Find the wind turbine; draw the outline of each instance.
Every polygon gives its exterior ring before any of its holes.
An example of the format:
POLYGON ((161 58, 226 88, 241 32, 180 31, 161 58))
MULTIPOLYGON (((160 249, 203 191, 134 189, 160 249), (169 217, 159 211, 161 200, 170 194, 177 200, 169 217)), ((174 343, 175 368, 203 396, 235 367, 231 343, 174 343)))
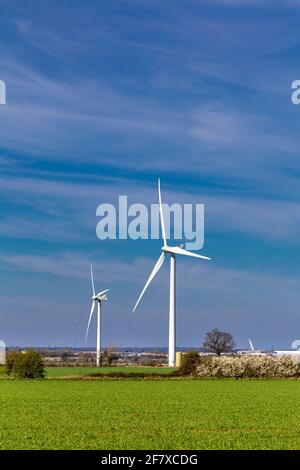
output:
POLYGON ((248 341, 252 352, 255 352, 255 350, 253 346, 253 344, 250 338, 249 337, 248 341))
POLYGON ((107 289, 96 294, 95 293, 92 263, 91 265, 91 275, 92 291, 93 295, 92 296, 92 304, 89 318, 87 328, 86 334, 85 343, 87 342, 88 335, 90 324, 96 304, 97 302, 97 338, 96 361, 96 366, 100 368, 101 348, 101 302, 109 300, 105 294, 110 290, 107 289))
POLYGON ((167 245, 165 226, 161 198, 160 179, 158 179, 158 188, 159 206, 160 218, 163 240, 162 252, 151 273, 134 307, 133 311, 134 313, 143 295, 151 282, 162 266, 167 255, 170 255, 170 286, 169 309, 169 337, 168 360, 170 367, 174 367, 176 362, 175 358, 176 348, 176 255, 181 255, 199 258, 201 259, 210 260, 210 258, 185 250, 183 245, 181 245, 174 247, 167 245))

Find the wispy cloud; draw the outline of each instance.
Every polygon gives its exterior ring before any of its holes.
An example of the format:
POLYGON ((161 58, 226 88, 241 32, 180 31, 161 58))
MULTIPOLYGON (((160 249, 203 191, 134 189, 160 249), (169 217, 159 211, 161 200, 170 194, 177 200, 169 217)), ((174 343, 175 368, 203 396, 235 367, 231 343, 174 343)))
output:
POLYGON ((127 140, 126 134, 132 134, 149 139, 155 134, 158 137, 174 136, 185 133, 184 118, 179 112, 170 111, 162 105, 154 105, 146 98, 131 97, 115 91, 101 80, 77 80, 67 83, 49 79, 25 67, 11 63, 7 68, 3 63, 2 68, 9 90, 8 105, 2 110, 3 118, 0 133, 2 147, 19 151, 23 153, 30 151, 31 155, 60 159, 63 153, 67 159, 99 159, 99 151, 95 150, 108 135, 117 135, 127 140))
POLYGON ((195 117, 195 127, 191 129, 191 134, 197 139, 214 146, 229 145, 239 146, 241 142, 249 141, 249 126, 246 122, 242 123, 241 115, 236 115, 215 109, 203 109, 198 112, 195 117))

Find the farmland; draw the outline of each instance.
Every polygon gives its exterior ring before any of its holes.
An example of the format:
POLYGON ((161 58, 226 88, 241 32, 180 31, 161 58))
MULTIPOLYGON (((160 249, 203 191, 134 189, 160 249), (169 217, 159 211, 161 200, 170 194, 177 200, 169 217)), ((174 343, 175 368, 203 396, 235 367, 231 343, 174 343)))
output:
POLYGON ((0 449, 300 449, 300 382, 296 380, 195 380, 183 379, 139 380, 135 379, 79 381, 56 379, 50 380, 0 380, 0 449))

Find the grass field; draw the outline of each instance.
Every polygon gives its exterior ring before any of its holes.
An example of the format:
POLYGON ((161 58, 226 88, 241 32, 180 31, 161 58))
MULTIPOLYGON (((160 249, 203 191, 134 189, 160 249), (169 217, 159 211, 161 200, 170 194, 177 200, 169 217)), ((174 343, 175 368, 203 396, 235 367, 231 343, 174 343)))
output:
POLYGON ((195 380, 169 380, 151 381, 131 380, 81 381, 54 380, 38 381, 0 381, 0 449, 300 449, 300 382, 289 380, 267 381, 195 380))

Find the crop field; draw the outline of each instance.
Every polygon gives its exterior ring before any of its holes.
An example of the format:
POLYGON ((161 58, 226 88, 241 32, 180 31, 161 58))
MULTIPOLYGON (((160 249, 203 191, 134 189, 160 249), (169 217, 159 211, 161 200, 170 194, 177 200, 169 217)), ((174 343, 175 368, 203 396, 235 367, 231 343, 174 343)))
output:
POLYGON ((0 449, 300 449, 300 382, 295 380, 197 380, 181 379, 139 380, 135 379, 78 381, 61 380, 0 380, 0 449))

